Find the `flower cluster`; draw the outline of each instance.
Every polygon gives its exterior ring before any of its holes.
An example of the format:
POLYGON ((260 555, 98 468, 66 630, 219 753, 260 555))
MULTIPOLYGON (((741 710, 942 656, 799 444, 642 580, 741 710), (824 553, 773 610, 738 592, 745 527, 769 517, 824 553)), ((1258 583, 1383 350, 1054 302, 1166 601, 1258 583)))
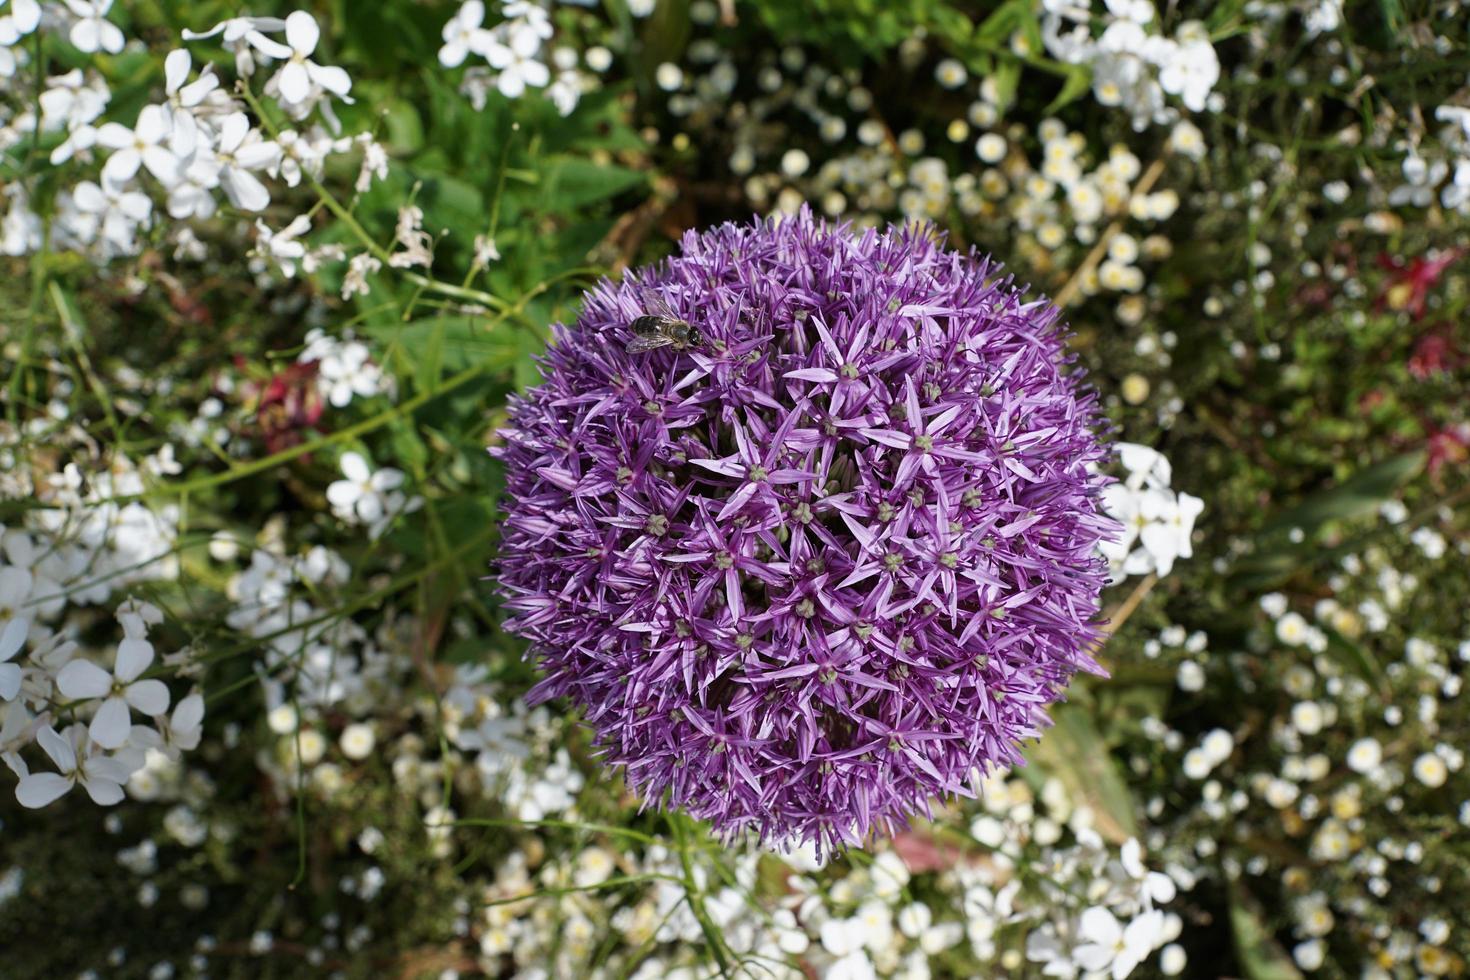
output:
POLYGON ((1203 510, 1204 504, 1200 498, 1170 488, 1172 468, 1167 458, 1149 447, 1122 442, 1118 447, 1120 460, 1127 477, 1121 482, 1111 484, 1104 492, 1106 512, 1123 526, 1123 534, 1100 545, 1109 563, 1114 582, 1131 575, 1154 574, 1161 577, 1170 574, 1177 559, 1191 557, 1193 553, 1192 537, 1196 520, 1203 510))
MULTIPOLYGON (((1016 96, 990 74, 979 79, 967 104, 940 98, 898 121, 856 70, 834 71, 796 44, 759 54, 755 71, 743 65, 739 50, 725 42, 713 3, 694 3, 689 13, 697 26, 710 32, 689 45, 687 65, 660 65, 655 79, 670 93, 667 110, 679 130, 672 139, 675 150, 693 134, 725 157, 730 173, 741 180, 742 197, 760 211, 792 213, 808 202, 831 217, 873 226, 896 216, 945 223, 976 241, 1007 250, 1014 263, 1042 278, 1067 271, 1080 294, 1119 293, 1118 318, 1129 325, 1139 323, 1148 307, 1149 268, 1171 257, 1175 245, 1165 226, 1180 210, 1182 186, 1163 186, 1162 158, 1146 167, 1140 150, 1122 141, 1102 142, 1050 115, 1032 125, 1012 117, 1016 96)), ((1171 114, 1167 142, 1147 152, 1190 163, 1202 159, 1208 149, 1199 126, 1171 114)), ((962 92, 973 83, 964 62, 949 56, 934 64, 934 79, 941 88, 962 92)), ((902 64, 916 85, 933 45, 914 36, 901 47, 902 64)), ((1190 172, 1183 165, 1166 173, 1190 172)))
MULTIPOLYGON (((8 188, 11 198, 0 241, 4 254, 22 255, 45 248, 83 252, 100 264, 139 252, 141 235, 153 227, 160 209, 176 222, 199 222, 213 217, 223 203, 248 214, 265 211, 273 196, 262 177, 274 179, 288 188, 321 176, 327 157, 362 148, 365 166, 359 189, 384 168, 373 157, 382 153, 369 137, 334 137, 341 130, 333 105, 351 103, 351 80, 343 69, 314 61, 320 39, 320 27, 310 14, 298 10, 285 18, 238 17, 203 32, 184 31, 185 40, 219 39, 233 53, 240 80, 247 81, 264 66, 279 65, 262 86, 262 93, 299 125, 318 115, 323 122, 267 134, 252 117, 253 107, 234 95, 210 62, 195 76, 192 55, 185 49, 172 50, 164 60, 164 101, 143 106, 131 124, 104 117, 112 97, 106 82, 97 72, 76 70, 48 79, 39 101, 39 119, 23 114, 0 128, 0 148, 12 146, 36 132, 46 134, 52 164, 86 166, 101 158, 100 172, 60 192, 49 240, 20 183, 8 188)), ((106 17, 110 2, 68 4, 76 18, 66 36, 81 52, 121 51, 124 36, 106 17)), ((311 254, 293 240, 311 226, 304 217, 292 233, 273 242, 270 230, 260 223, 262 253, 317 262, 342 259, 341 247, 311 254)), ((18 19, 27 3, 0 21, 0 42, 26 25, 40 30, 65 21, 18 19)))
POLYGON ((16 799, 25 808, 45 808, 79 784, 96 804, 107 806, 121 802, 130 779, 150 764, 152 755, 174 760, 200 743, 204 698, 195 692, 180 700, 169 715, 170 691, 164 681, 143 676, 157 656, 147 630, 163 621, 160 611, 149 604, 130 600, 117 607, 117 619, 124 636, 116 645, 110 670, 81 655, 77 641, 33 627, 21 616, 25 570, 10 565, 0 570, 0 618, 0 700, 5 706, 0 728, 0 756, 17 778, 16 799), (34 744, 54 768, 34 769, 22 753, 34 744), (152 724, 134 724, 134 711, 152 724), (9 661, 24 652, 27 665, 9 661), (37 641, 27 640, 31 632, 43 637, 37 641))
POLYGON ((921 231, 854 232, 818 223, 806 211, 791 219, 689 235, 668 268, 594 290, 576 327, 561 330, 546 364, 547 382, 515 403, 502 447, 510 499, 498 579, 516 616, 507 626, 531 638, 546 678, 532 697, 570 696, 580 704, 608 754, 649 801, 668 798, 728 832, 751 828, 766 839, 853 843, 894 828, 936 793, 966 793, 970 772, 1018 762, 1017 744, 1045 725, 1043 710, 1077 669, 1096 669, 1087 651, 1103 575, 1093 549, 1113 528, 1101 515, 1094 397, 1067 366, 1054 307, 1026 300, 985 260, 944 250, 921 231), (629 321, 666 306, 691 321, 704 340, 700 347, 631 353, 629 321))
POLYGON ((508 100, 522 97, 529 88, 543 89, 562 115, 569 115, 578 103, 587 81, 577 69, 578 53, 570 47, 560 47, 551 52, 551 65, 545 59, 544 45, 555 33, 546 9, 528 0, 513 0, 502 7, 503 20, 492 28, 483 27, 486 13, 482 0, 467 0, 442 30, 444 43, 439 52, 439 62, 446 68, 459 68, 471 54, 485 60, 490 70, 476 66, 466 70, 462 90, 481 108, 492 88, 508 100))
POLYGON ((1197 20, 1180 23, 1172 38, 1148 31, 1159 15, 1152 0, 1104 0, 1105 11, 1098 18, 1092 4, 1061 0, 1045 0, 1047 15, 1041 27, 1046 50, 1065 63, 1089 66, 1091 71, 1093 95, 1100 105, 1124 109, 1131 117, 1134 128, 1141 130, 1152 124, 1170 124, 1178 118, 1178 112, 1167 105, 1165 95, 1176 96, 1191 112, 1202 112, 1211 107, 1210 95, 1220 76, 1220 65, 1206 26, 1197 20), (1100 22, 1104 29, 1094 38, 1093 29, 1100 22))

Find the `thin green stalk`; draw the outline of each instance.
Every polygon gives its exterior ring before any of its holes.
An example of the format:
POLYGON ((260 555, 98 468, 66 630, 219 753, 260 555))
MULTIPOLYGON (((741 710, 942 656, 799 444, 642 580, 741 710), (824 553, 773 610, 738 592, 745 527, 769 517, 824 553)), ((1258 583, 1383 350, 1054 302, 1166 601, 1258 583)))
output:
POLYGON ((683 884, 691 912, 695 917, 719 967, 721 976, 728 978, 730 974, 731 964, 721 936, 706 908, 703 894, 696 882, 690 848, 691 818, 681 813, 673 813, 669 815, 670 827, 674 835, 683 873, 683 884))

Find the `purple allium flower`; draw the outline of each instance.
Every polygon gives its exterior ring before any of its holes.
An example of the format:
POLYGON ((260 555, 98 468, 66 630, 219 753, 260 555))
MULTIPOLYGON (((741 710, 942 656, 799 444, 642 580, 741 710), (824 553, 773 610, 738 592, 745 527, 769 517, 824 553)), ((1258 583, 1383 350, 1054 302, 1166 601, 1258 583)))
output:
POLYGON ((896 829, 937 794, 973 795, 973 773, 1020 762, 1018 742, 1037 735, 1075 670, 1100 670, 1089 655, 1106 567, 1096 547, 1116 526, 1100 512, 1103 425, 1049 302, 1029 302, 989 258, 947 250, 924 229, 864 231, 817 222, 804 210, 794 218, 686 234, 681 257, 591 290, 575 327, 558 327, 543 366, 545 382, 514 402, 501 449, 509 490, 497 579, 512 615, 505 628, 529 639, 545 678, 529 694, 533 703, 564 695, 579 704, 603 751, 647 802, 683 808, 729 835, 748 828, 770 843, 813 841, 823 850, 896 829), (661 301, 703 335, 699 345, 629 353, 630 323, 661 301))

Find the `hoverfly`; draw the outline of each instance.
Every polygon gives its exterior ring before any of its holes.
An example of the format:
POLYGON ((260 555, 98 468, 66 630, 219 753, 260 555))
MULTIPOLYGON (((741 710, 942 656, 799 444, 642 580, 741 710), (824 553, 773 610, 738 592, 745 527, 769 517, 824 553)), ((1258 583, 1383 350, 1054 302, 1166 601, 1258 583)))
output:
POLYGON ((632 321, 628 326, 636 336, 626 344, 627 353, 639 353, 669 347, 676 351, 683 351, 701 344, 703 339, 695 327, 674 312, 662 296, 650 290, 642 290, 641 295, 646 312, 632 321))

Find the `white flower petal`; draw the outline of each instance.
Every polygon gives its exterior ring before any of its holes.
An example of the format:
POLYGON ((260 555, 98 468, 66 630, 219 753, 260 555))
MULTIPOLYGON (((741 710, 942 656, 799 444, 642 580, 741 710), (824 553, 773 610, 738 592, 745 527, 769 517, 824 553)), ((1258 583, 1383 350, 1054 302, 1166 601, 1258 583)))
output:
POLYGON ((205 703, 203 698, 198 692, 187 696, 179 702, 174 710, 170 723, 172 729, 176 737, 180 732, 192 731, 201 727, 205 712, 205 703))
POLYGON ((249 44, 267 56, 279 60, 286 60, 292 58, 293 52, 290 47, 266 36, 256 31, 250 31, 245 35, 249 44))
POLYGON ((16 697, 20 690, 22 682, 22 671, 20 665, 12 663, 0 663, 0 701, 11 701, 16 697))
POLYGON ((168 708, 170 697, 167 686, 161 681, 156 679, 136 681, 125 690, 124 695, 127 703, 145 715, 156 717, 165 713, 168 708))
POLYGON ((309 55, 314 52, 320 38, 320 29, 314 18, 306 11, 295 11, 286 18, 285 29, 288 43, 293 50, 303 55, 309 55))
POLYGON ((250 123, 248 118, 242 111, 227 115, 220 125, 217 148, 220 156, 230 156, 241 146, 250 130, 250 123))
POLYGON ((73 784, 70 780, 58 774, 48 772, 31 774, 20 780, 16 790, 17 801, 24 807, 34 809, 45 807, 67 793, 73 784))
POLYGON ((277 77, 280 95, 283 102, 290 104, 298 104, 303 102, 310 96, 311 86, 309 74, 303 64, 293 61, 284 66, 277 77))
POLYGON ((357 483, 348 480, 334 481, 327 489, 326 495, 329 502, 336 508, 352 508, 362 493, 357 483))
POLYGON ((114 696, 106 699, 92 720, 88 731, 92 740, 106 749, 114 749, 122 747, 127 742, 131 726, 131 719, 128 704, 123 698, 114 696))
POLYGON ((76 770, 77 762, 72 742, 49 725, 45 725, 36 732, 36 742, 64 774, 76 770))
POLYGON ((110 806, 121 802, 124 797, 124 792, 120 783, 104 780, 91 779, 83 783, 88 794, 95 803, 101 806, 110 806))
POLYGON ((1080 920, 1080 935, 1087 939, 1102 946, 1112 946, 1120 939, 1123 930, 1115 916, 1108 909, 1098 906, 1093 906, 1084 911, 1080 920))
POLYGON ((192 66, 192 58, 187 49, 177 49, 170 52, 165 58, 165 69, 166 91, 171 95, 179 91, 186 82, 192 66))
POLYGON ((119 643, 116 657, 115 674, 118 679, 125 684, 134 681, 152 664, 155 654, 152 644, 144 639, 127 638, 119 643))
POLYGON ((18 653, 24 644, 30 627, 29 620, 21 618, 14 618, 7 621, 0 633, 0 662, 8 661, 18 653))
POLYGON ((96 144, 108 149, 119 149, 131 145, 133 138, 132 130, 122 124, 114 122, 107 122, 96 130, 96 144))
POLYGON ((160 142, 167 136, 170 127, 169 118, 162 106, 154 105, 147 105, 140 112, 134 130, 136 137, 146 143, 156 144, 160 142))
POLYGON ((345 478, 359 484, 369 482, 372 473, 364 457, 360 453, 350 451, 343 454, 340 460, 340 468, 345 478))
POLYGON ((276 143, 269 141, 260 141, 241 146, 234 156, 238 168, 257 170, 273 165, 281 159, 281 149, 276 143))
POLYGON ((69 34, 69 39, 74 46, 85 53, 95 53, 101 48, 101 33, 99 21, 94 18, 84 18, 77 21, 72 27, 69 34))
POLYGON ((142 155, 134 149, 129 147, 113 153, 109 158, 103 169, 103 176, 106 181, 119 185, 131 180, 137 173, 142 163, 142 155))
POLYGON ((101 21, 98 25, 100 37, 100 44, 103 50, 111 54, 121 53, 125 45, 125 37, 119 27, 107 21, 101 21))
POLYGON ((308 68, 309 75, 318 86, 340 97, 346 97, 351 89, 352 83, 349 75, 343 68, 332 66, 322 66, 311 64, 308 68))
POLYGON ((234 206, 246 212, 260 212, 270 204, 270 193, 261 181, 248 171, 240 168, 228 168, 221 173, 221 185, 234 206))
POLYGON ((65 697, 76 700, 105 697, 111 689, 113 682, 112 675, 94 663, 84 660, 73 660, 61 668, 56 677, 56 686, 65 697))

